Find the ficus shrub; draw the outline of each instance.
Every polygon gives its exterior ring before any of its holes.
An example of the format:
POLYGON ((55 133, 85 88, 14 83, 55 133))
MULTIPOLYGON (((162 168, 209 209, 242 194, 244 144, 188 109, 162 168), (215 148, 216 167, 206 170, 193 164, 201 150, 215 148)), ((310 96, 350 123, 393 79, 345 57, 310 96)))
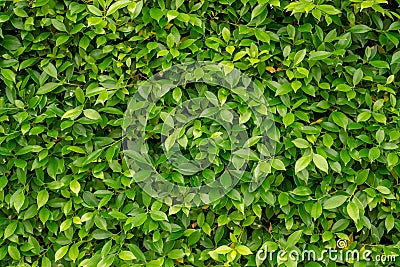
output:
MULTIPOLYGON (((399 254, 399 147, 400 137, 398 96, 400 63, 399 34, 400 26, 398 1, 345 1, 213 0, 191 1, 95 0, 91 1, 65 0, 2 0, 0 6, 0 266, 335 266, 396 266, 400 258, 370 263, 365 260, 333 260, 326 257, 309 261, 291 260, 287 256, 261 259, 256 255, 259 250, 312 250, 319 254, 325 248, 362 251, 371 250, 371 258, 399 254), (213 138, 216 144, 210 155, 211 166, 194 174, 186 175, 173 170, 165 155, 161 142, 162 128, 170 111, 185 101, 199 97, 207 97, 232 108, 249 135, 245 156, 249 163, 239 181, 223 198, 199 207, 170 205, 153 198, 140 188, 125 160, 122 141, 124 115, 128 104, 141 82, 175 65, 195 61, 220 63, 227 72, 236 69, 247 75, 261 90, 275 125, 272 139, 277 141, 273 157, 267 161, 260 161, 262 135, 257 127, 250 107, 236 94, 226 88, 202 83, 182 85, 166 93, 155 105, 148 117, 145 140, 153 163, 164 178, 175 183, 196 186, 213 181, 220 177, 228 163, 231 151, 228 132, 212 119, 200 118, 190 122, 177 138, 180 150, 187 159, 205 159, 202 143, 213 138), (264 177, 254 184, 253 178, 264 177)), ((231 180, 221 176, 221 184, 229 189, 231 180)), ((221 112, 228 122, 231 115, 221 112)))

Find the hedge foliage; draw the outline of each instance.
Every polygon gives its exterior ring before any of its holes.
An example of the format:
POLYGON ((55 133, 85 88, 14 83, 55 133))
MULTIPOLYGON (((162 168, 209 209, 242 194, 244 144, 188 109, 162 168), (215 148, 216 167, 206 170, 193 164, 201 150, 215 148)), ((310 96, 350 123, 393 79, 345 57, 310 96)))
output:
MULTIPOLYGON (((307 263, 274 258, 263 262, 255 256, 261 248, 301 251, 311 249, 319 252, 327 247, 336 248, 339 239, 347 243, 345 249, 372 250, 374 254, 397 255, 400 235, 398 178, 400 174, 399 149, 400 136, 398 95, 400 62, 398 3, 381 0, 319 1, 239 0, 166 1, 104 0, 83 1, 77 0, 2 0, 0 6, 0 266, 169 266, 340 266, 343 262, 326 259, 307 263), (177 140, 187 157, 194 159, 200 155, 200 141, 209 138, 218 140, 215 161, 205 170, 189 177, 172 171, 163 153, 159 137, 167 112, 183 101, 212 94, 221 102, 235 109, 253 139, 250 145, 253 151, 245 174, 237 185, 223 198, 209 205, 193 208, 166 205, 148 196, 137 185, 125 162, 121 140, 123 116, 129 100, 136 90, 138 83, 176 64, 194 61, 208 61, 222 63, 228 72, 233 68, 241 70, 262 88, 275 121, 277 144, 274 160, 259 163, 258 131, 253 127, 254 117, 247 106, 229 90, 203 84, 178 87, 165 95, 153 110, 148 122, 147 133, 148 146, 157 168, 170 180, 194 186, 217 179, 226 164, 230 152, 226 132, 210 120, 195 120, 177 140), (251 186, 251 178, 261 173, 266 176, 258 187, 251 186)), ((360 261, 353 266, 374 266, 395 264, 360 261)))

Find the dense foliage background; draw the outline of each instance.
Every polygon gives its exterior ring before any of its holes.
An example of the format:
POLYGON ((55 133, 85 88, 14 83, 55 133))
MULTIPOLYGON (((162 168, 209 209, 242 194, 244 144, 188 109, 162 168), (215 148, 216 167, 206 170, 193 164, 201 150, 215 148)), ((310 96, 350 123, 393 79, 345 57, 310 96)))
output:
MULTIPOLYGON (((335 248, 338 239, 347 240, 347 249, 371 249, 375 254, 398 255, 400 232, 399 210, 400 140, 398 88, 400 64, 398 3, 379 0, 323 1, 235 0, 81 1, 55 0, 3 1, 0 5, 0 266, 171 266, 277 266, 277 256, 271 262, 256 260, 256 252, 266 246, 270 249, 312 249, 319 251, 326 247, 335 248), (241 70, 262 87, 274 116, 279 142, 274 160, 267 164, 257 165, 257 138, 251 139, 254 150, 247 172, 236 187, 221 200, 199 208, 183 208, 165 205, 149 197, 137 186, 124 161, 121 142, 121 125, 124 111, 139 82, 172 65, 193 60, 218 62, 241 70), (259 187, 250 187, 251 177, 260 172, 268 175, 259 187)), ((168 176, 168 163, 162 153, 159 132, 167 111, 183 101, 210 92, 236 109, 243 122, 251 128, 253 118, 249 109, 226 89, 199 84, 175 89, 160 100, 149 121, 148 138, 156 166, 168 176)), ((174 173, 170 178, 176 182, 195 184, 216 179, 226 163, 229 147, 223 141, 225 133, 210 121, 199 120, 189 126, 179 143, 188 157, 197 158, 199 140, 206 138, 221 138, 215 164, 192 179, 174 173)), ((340 260, 334 262, 327 259, 316 262, 301 262, 299 266, 341 266, 340 260)), ((379 266, 385 263, 359 261, 353 266, 379 266)), ((296 262, 284 260, 283 265, 296 266, 296 262)))

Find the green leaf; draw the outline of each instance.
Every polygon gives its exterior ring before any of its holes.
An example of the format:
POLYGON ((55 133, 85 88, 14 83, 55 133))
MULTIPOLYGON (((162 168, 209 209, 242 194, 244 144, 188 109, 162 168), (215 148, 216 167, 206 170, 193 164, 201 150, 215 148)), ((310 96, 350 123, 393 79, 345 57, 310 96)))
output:
POLYGON ((132 252, 130 251, 121 251, 118 255, 120 259, 125 260, 123 261, 128 261, 136 259, 136 258, 132 252))
POLYGON ((63 119, 70 119, 74 120, 78 117, 79 117, 82 112, 83 107, 82 106, 78 106, 65 112, 64 115, 60 118, 63 119))
POLYGON ((224 109, 222 109, 220 113, 221 118, 225 121, 228 122, 232 122, 233 118, 233 115, 231 111, 224 109))
POLYGON ((329 15, 336 15, 341 13, 342 12, 334 7, 335 6, 323 4, 321 5, 317 5, 316 8, 324 12, 329 15))
POLYGON ((177 259, 182 258, 185 256, 184 252, 180 249, 174 249, 172 250, 167 254, 169 258, 173 259, 177 259))
POLYGON ((370 61, 370 64, 375 67, 378 68, 380 68, 389 69, 390 67, 388 62, 380 60, 376 60, 374 61, 370 61))
POLYGON ((225 245, 221 245, 223 246, 220 246, 216 249, 214 251, 215 253, 220 254, 226 254, 232 251, 232 248, 229 247, 225 245))
POLYGON ((380 144, 384 141, 385 137, 385 133, 384 130, 381 129, 377 131, 376 134, 376 139, 379 144, 380 144))
POLYGON ((178 11, 174 10, 170 10, 167 12, 167 17, 169 22, 170 21, 174 19, 179 16, 180 13, 178 11))
POLYGON ((294 114, 292 113, 287 113, 283 118, 283 122, 285 126, 286 127, 290 125, 294 122, 295 118, 294 114))
POLYGON ((24 193, 22 189, 18 189, 18 190, 14 192, 15 193, 11 196, 10 203, 11 204, 12 204, 17 211, 18 212, 20 211, 25 201, 25 197, 24 193))
POLYGON ((324 51, 315 51, 317 52, 310 53, 309 60, 322 60, 328 58, 331 54, 330 52, 324 51))
POLYGON ((289 198, 287 193, 285 193, 281 192, 278 197, 278 201, 281 207, 285 206, 289 204, 289 198))
POLYGON ((389 214, 385 219, 385 227, 387 231, 388 232, 394 228, 395 220, 393 215, 391 214, 389 214))
POLYGON ((236 53, 233 59, 233 61, 236 61, 240 59, 246 55, 248 53, 244 51, 238 51, 240 52, 236 53))
POLYGON ((56 46, 59 46, 65 43, 69 40, 69 36, 67 35, 61 35, 63 36, 59 36, 56 40, 56 46))
POLYGON ((16 155, 24 155, 28 153, 35 152, 39 152, 43 150, 43 148, 37 145, 28 145, 24 147, 17 151, 16 155))
POLYGON ((238 253, 238 254, 243 255, 249 255, 253 254, 251 250, 246 246, 243 245, 239 245, 235 248, 238 253))
POLYGON ((55 260, 56 262, 64 257, 68 251, 69 247, 70 246, 66 245, 61 247, 55 252, 55 260))
POLYGON ((86 154, 86 152, 83 148, 76 146, 69 146, 68 145, 67 150, 82 154, 86 154))
POLYGON ((12 51, 14 51, 22 47, 22 45, 19 39, 16 36, 5 34, 1 44, 5 49, 12 51))
POLYGON ((143 7, 143 1, 140 1, 136 2, 131 2, 128 6, 128 10, 130 13, 132 19, 136 18, 140 14, 143 7))
POLYGON ((306 196, 311 194, 312 192, 310 188, 305 186, 302 186, 298 187, 293 190, 293 194, 300 196, 306 196))
POLYGON ((4 240, 12 236, 17 228, 18 224, 18 221, 12 221, 12 222, 8 224, 4 231, 3 238, 4 240))
POLYGON ((178 87, 173 90, 173 94, 172 94, 175 101, 179 102, 180 101, 182 96, 182 92, 180 88, 178 87))
POLYGON ((371 116, 371 112, 367 111, 365 111, 361 113, 357 116, 357 122, 361 122, 369 120, 369 119, 371 116))
POLYGON ((113 210, 109 212, 109 216, 110 215, 114 218, 120 219, 124 220, 128 218, 125 214, 116 210, 113 210))
POLYGON ((296 147, 301 148, 306 148, 310 147, 310 143, 304 139, 300 138, 298 138, 296 139, 291 141, 296 147))
POLYGON ((55 179, 56 179, 57 172, 58 168, 58 162, 56 158, 50 158, 50 159, 47 166, 47 172, 49 176, 55 179))
POLYGON ((18 249, 14 246, 12 245, 8 245, 8 249, 7 247, 8 253, 12 259, 17 260, 21 259, 20 258, 20 253, 18 249))
POLYGON ((323 172, 328 173, 328 163, 326 159, 322 156, 318 154, 313 154, 313 161, 317 168, 318 168, 323 171, 323 172))
POLYGON ((361 25, 356 25, 349 29, 350 32, 355 33, 365 33, 372 30, 373 29, 368 26, 364 25, 359 24, 361 25))
POLYGON ((356 182, 357 185, 361 185, 362 184, 367 180, 369 173, 369 169, 366 169, 358 171, 355 182, 356 182))
POLYGON ((258 40, 266 43, 270 43, 270 39, 271 39, 268 33, 264 31, 259 29, 255 29, 255 35, 258 40))
POLYGON ((372 162, 379 158, 380 156, 380 149, 378 147, 374 147, 370 149, 368 155, 368 159, 369 157, 370 162, 372 162))
POLYGON ((102 229, 97 229, 92 232, 92 237, 97 240, 101 240, 110 238, 110 237, 114 235, 110 232, 102 229))
POLYGON ((349 85, 345 84, 339 84, 336 88, 337 91, 346 92, 348 92, 352 90, 352 89, 349 85))
POLYGON ((230 30, 224 27, 222 30, 222 35, 225 42, 228 43, 230 39, 231 35, 230 31, 228 31, 230 30))
POLYGON ((148 170, 144 170, 142 171, 136 172, 133 177, 133 180, 136 182, 141 182, 147 179, 152 173, 153 172, 148 170))
POLYGON ((397 164, 399 160, 399 158, 397 154, 393 152, 392 152, 387 155, 387 160, 388 166, 393 166, 397 165, 397 164))
POLYGON ((72 220, 70 219, 68 219, 64 221, 60 224, 60 232, 66 231, 67 230, 71 227, 72 223, 72 220))
POLYGON ((129 244, 130 251, 133 253, 136 258, 142 261, 146 261, 146 258, 144 254, 137 245, 133 244, 129 244))
POLYGON ((158 8, 151 8, 150 11, 150 15, 152 19, 153 17, 153 19, 158 21, 162 18, 163 14, 163 12, 158 8))
POLYGON ((31 58, 27 59, 21 62, 20 67, 19 65, 19 70, 21 70, 31 66, 37 61, 37 58, 31 58))
POLYGON ((60 86, 60 84, 59 83, 55 83, 49 82, 51 83, 47 83, 38 89, 37 93, 38 95, 45 94, 46 94, 54 90, 60 86))
MULTIPOLYGON (((88 19, 87 17, 88 26, 95 26, 101 24, 104 20, 102 18, 98 17, 89 17, 88 19)), ((81 40, 83 40, 82 38, 81 40)))
POLYGON ((164 212, 160 211, 156 211, 152 210, 150 212, 150 216, 153 220, 158 221, 168 221, 168 217, 167 216, 164 212))
POLYGON ((359 216, 359 211, 358 207, 355 203, 351 202, 349 202, 347 206, 347 211, 350 217, 353 221, 357 222, 359 220, 360 214, 359 216))
POLYGON ((347 196, 340 195, 336 195, 329 198, 323 203, 323 208, 326 209, 334 209, 341 206, 342 204, 346 202, 347 198, 347 196))
POLYGON ((271 165, 274 169, 279 170, 286 170, 284 163, 279 159, 272 159, 271 161, 271 165))
POLYGON ((307 50, 305 49, 303 49, 297 52, 296 53, 294 57, 293 64, 293 66, 295 66, 299 64, 301 62, 302 62, 307 52, 307 50))
POLYGON ((102 117, 101 116, 96 110, 92 109, 85 109, 84 111, 83 109, 84 116, 92 120, 102 120, 102 117))
POLYGON ((42 263, 41 267, 51 267, 51 263, 50 259, 49 259, 45 256, 43 256, 42 259, 41 263, 42 263))
POLYGON ((380 186, 382 185, 376 187, 376 189, 381 193, 387 195, 391 194, 391 190, 388 188, 384 186, 380 186))
POLYGON ((52 77, 56 78, 58 77, 58 73, 56 68, 55 67, 52 63, 48 63, 47 65, 43 67, 43 69, 45 72, 47 74, 52 77))
POLYGON ((331 113, 331 118, 333 119, 334 123, 338 125, 339 126, 344 127, 342 128, 346 129, 348 124, 348 119, 346 115, 339 111, 335 111, 331 113))
POLYGON ((312 155, 306 155, 308 156, 303 156, 296 161, 295 166, 295 172, 297 173, 301 171, 307 167, 310 163, 312 159, 312 155))
POLYGON ((358 84, 362 79, 363 77, 363 73, 362 69, 359 69, 355 70, 353 77, 353 84, 354 86, 358 84))
POLYGON ((79 182, 76 180, 74 180, 70 182, 70 187, 71 191, 75 193, 75 195, 78 195, 80 191, 81 187, 79 182))
POLYGON ((321 206, 320 202, 316 202, 312 205, 311 210, 311 215, 314 219, 318 219, 321 216, 322 212, 322 204, 321 206))
POLYGON ((3 69, 2 68, 1 73, 4 77, 6 79, 15 83, 16 81, 16 75, 13 70, 7 69, 3 69))
POLYGON ((67 31, 65 26, 63 22, 60 21, 55 19, 51 19, 52 24, 56 30, 57 29, 59 31, 67 32, 65 31, 67 31))
POLYGON ((115 13, 116 11, 125 7, 133 1, 130 0, 121 0, 114 3, 109 7, 107 11, 106 16, 109 16, 115 13))
POLYGON ((288 247, 292 247, 296 245, 299 241, 302 235, 303 231, 302 230, 298 230, 294 232, 288 237, 287 241, 288 247))
POLYGON ((258 16, 266 9, 266 5, 264 4, 260 4, 256 6, 252 11, 251 16, 251 20, 252 20, 258 16))
POLYGON ((99 17, 103 15, 102 11, 95 6, 93 5, 87 5, 87 8, 89 11, 90 12, 94 15, 99 16, 99 17))
POLYGON ((147 214, 145 213, 141 213, 143 214, 137 214, 133 217, 129 219, 129 222, 133 225, 131 226, 137 227, 143 224, 147 219, 147 214))
POLYGON ((70 259, 75 262, 79 255, 79 248, 77 244, 73 244, 69 249, 68 255, 70 259))
POLYGON ((38 209, 46 204, 49 198, 49 194, 47 190, 45 189, 44 189, 40 191, 37 196, 37 201, 38 209))
POLYGON ((391 65, 400 63, 400 51, 398 51, 394 53, 391 60, 391 65))

